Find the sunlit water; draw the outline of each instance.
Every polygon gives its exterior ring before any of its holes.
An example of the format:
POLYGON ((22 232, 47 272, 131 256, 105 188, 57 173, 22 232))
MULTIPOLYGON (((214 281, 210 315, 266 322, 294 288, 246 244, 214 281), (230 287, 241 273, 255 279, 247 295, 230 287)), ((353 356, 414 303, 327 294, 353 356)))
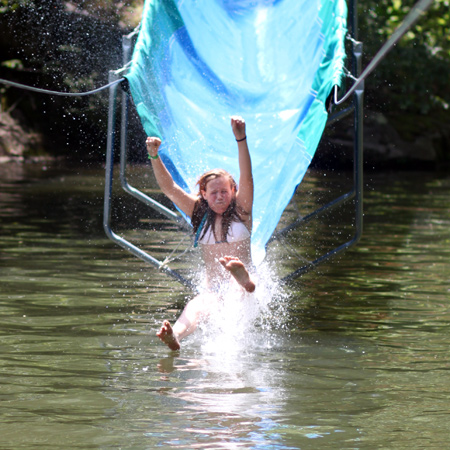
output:
MULTIPOLYGON (((185 341, 181 353, 171 353, 154 335, 162 319, 175 320, 191 292, 108 241, 102 230, 103 176, 102 169, 55 169, 44 165, 0 165, 0 402, 0 449, 168 449, 181 448, 230 449, 447 449, 450 432, 450 311, 450 177, 434 174, 365 174, 365 232, 358 247, 279 290, 272 279, 245 307, 234 298, 225 303, 223 313, 185 341)), ((300 248, 308 258, 334 242, 342 242, 352 234, 348 210, 294 232, 289 241, 274 247, 268 254, 271 275, 284 275, 301 264, 300 248)), ((154 253, 167 253, 169 237, 178 233, 152 215, 133 221, 143 211, 122 194, 115 207, 114 226, 143 241, 154 253), (161 232, 149 231, 157 225, 161 232)), ((311 173, 289 208, 287 222, 299 211, 305 213, 343 189, 349 175, 311 173)), ((135 168, 132 173, 145 187, 147 169, 135 168)))

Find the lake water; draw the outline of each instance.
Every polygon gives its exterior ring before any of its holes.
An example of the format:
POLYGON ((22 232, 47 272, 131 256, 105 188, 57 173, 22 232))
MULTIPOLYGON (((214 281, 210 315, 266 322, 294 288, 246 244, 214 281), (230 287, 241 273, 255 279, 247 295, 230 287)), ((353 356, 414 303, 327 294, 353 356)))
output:
MULTIPOLYGON (((171 353, 154 335, 164 317, 174 321, 190 294, 182 285, 125 252, 105 237, 102 227, 103 168, 54 167, 43 164, 4 164, 0 166, 0 449, 331 449, 447 449, 450 432, 450 175, 422 173, 365 174, 364 235, 358 246, 286 286, 274 290, 274 281, 242 310, 225 313, 219 326, 216 322, 185 340, 181 353, 171 353)), ((303 257, 310 257, 335 242, 342 242, 352 233, 351 212, 346 208, 291 234, 288 241, 273 248, 268 255, 274 279, 300 266, 303 257)), ((159 257, 176 245, 172 241, 183 235, 163 220, 116 193, 113 227, 139 241, 159 257)), ((349 174, 310 172, 287 212, 286 223, 299 211, 305 213, 347 187, 349 174)), ((148 168, 131 168, 132 180, 154 190, 148 168)))

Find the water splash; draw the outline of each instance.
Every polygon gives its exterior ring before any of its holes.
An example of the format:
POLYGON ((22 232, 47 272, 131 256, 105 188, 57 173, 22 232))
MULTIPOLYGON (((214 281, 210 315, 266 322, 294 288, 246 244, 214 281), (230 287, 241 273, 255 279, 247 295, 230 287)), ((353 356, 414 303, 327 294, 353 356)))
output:
POLYGON ((232 288, 229 284, 221 287, 218 293, 219 300, 215 309, 211 313, 208 318, 200 327, 202 333, 201 340, 201 347, 203 352, 218 355, 222 357, 240 355, 264 348, 270 348, 277 344, 277 331, 285 327, 286 319, 286 305, 287 294, 282 288, 270 267, 263 263, 258 268, 255 278, 257 287, 254 293, 243 293, 241 288, 232 288))

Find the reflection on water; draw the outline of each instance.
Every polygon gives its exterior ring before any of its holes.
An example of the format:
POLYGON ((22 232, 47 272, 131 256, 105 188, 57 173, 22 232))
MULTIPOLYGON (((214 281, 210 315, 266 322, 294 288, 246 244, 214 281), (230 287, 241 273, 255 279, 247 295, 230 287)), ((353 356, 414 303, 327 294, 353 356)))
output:
MULTIPOLYGON (((102 231, 103 169, 54 168, 37 165, 0 165, 0 398, 1 402, 0 449, 208 448, 299 449, 410 448, 446 448, 450 425, 449 384, 450 212, 450 178, 421 174, 366 175, 364 236, 359 246, 274 295, 258 300, 261 313, 252 327, 240 316, 225 314, 227 319, 189 337, 181 353, 170 353, 153 335, 163 318, 174 319, 190 295, 183 287, 110 243, 102 231)), ((321 249, 346 239, 352 232, 350 213, 346 209, 297 231, 268 253, 275 271, 284 274, 321 249)), ((177 234, 168 224, 120 198, 115 207, 114 225, 163 255, 177 234), (160 231, 157 235, 149 231, 152 225, 160 231)), ((330 190, 345 189, 346 176, 311 174, 289 207, 289 216, 306 212, 330 198, 330 190)), ((141 168, 134 168, 135 181, 153 186, 141 168)))

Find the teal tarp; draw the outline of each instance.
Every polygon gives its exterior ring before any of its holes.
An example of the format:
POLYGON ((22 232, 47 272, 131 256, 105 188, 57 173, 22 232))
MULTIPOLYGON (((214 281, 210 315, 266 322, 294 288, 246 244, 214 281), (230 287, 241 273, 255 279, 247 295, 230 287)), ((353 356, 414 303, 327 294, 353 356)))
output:
POLYGON ((218 167, 228 170, 238 180, 239 174, 236 143, 229 124, 231 115, 241 115, 246 119, 248 142, 252 158, 255 187, 253 242, 254 254, 263 248, 275 229, 283 211, 303 177, 314 154, 327 119, 324 103, 333 86, 340 83, 343 67, 347 9, 345 0, 147 0, 130 70, 127 76, 134 101, 147 135, 159 135, 163 141, 161 155, 177 183, 190 192, 196 192, 195 184, 199 176, 207 170, 218 167))

